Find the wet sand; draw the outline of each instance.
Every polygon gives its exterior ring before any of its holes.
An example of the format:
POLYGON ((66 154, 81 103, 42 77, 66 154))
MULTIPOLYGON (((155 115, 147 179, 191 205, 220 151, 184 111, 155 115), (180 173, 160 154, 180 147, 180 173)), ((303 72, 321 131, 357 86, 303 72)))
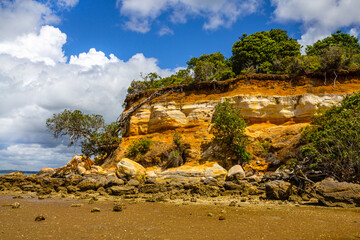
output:
POLYGON ((40 200, 36 198, 15 199, 11 196, 0 194, 0 239, 59 239, 63 240, 68 239, 219 239, 223 240, 232 239, 360 239, 360 208, 347 209, 306 206, 283 205, 262 203, 256 204, 240 203, 233 207, 211 203, 187 202, 184 206, 182 201, 171 203, 134 202, 120 199, 118 201, 125 204, 125 209, 120 212, 113 212, 114 200, 98 201, 90 205, 86 200, 54 199, 48 199, 40 200), (18 201, 21 206, 17 210, 8 205, 18 201), (46 220, 39 222, 33 221, 39 215, 43 215, 46 220), (102 211, 94 213, 89 212, 96 206, 102 211), (71 207, 71 204, 84 204, 80 207, 71 207), (220 215, 224 216, 226 220, 219 220, 220 215))

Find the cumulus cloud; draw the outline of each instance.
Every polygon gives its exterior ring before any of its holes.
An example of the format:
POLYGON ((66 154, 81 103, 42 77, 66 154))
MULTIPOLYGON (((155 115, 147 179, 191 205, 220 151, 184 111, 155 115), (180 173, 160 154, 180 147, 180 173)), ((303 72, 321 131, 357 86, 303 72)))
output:
POLYGON ((58 0, 57 4, 61 7, 70 8, 76 6, 78 4, 79 0, 58 0))
POLYGON ((33 0, 2 0, 0 3, 0 40, 11 40, 18 36, 35 32, 38 32, 42 25, 51 24, 57 24, 60 20, 52 10, 49 6, 33 0))
POLYGON ((206 20, 202 28, 213 30, 222 27, 229 27, 241 16, 248 14, 254 13, 262 3, 262 0, 212 0, 208 1, 196 0, 150 0, 146 1, 138 0, 117 0, 117 5, 120 9, 120 13, 129 18, 125 25, 130 30, 142 33, 148 32, 151 28, 152 22, 165 12, 170 12, 170 20, 174 23, 185 23, 189 17, 200 17, 206 20))
POLYGON ((360 8, 360 1, 356 0, 300 0, 302 1, 294 0, 272 0, 272 4, 276 7, 274 13, 276 21, 283 22, 293 21, 302 23, 303 34, 299 42, 303 45, 309 45, 329 35, 333 32, 344 27, 355 27, 352 33, 360 26, 360 15, 358 11, 360 8))

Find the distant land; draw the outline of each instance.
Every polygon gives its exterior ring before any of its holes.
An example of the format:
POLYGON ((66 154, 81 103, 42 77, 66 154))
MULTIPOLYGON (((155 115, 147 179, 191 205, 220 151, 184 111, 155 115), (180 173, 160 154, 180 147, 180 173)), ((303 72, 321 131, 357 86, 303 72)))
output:
POLYGON ((0 175, 5 175, 13 172, 17 172, 19 171, 23 173, 24 175, 28 175, 35 174, 39 171, 28 171, 12 170, 0 170, 0 175))

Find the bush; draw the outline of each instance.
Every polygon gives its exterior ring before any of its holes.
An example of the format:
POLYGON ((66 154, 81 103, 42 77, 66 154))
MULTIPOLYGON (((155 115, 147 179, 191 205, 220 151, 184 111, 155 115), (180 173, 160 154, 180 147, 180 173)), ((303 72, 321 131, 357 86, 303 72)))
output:
POLYGON ((312 122, 313 126, 306 128, 302 135, 302 142, 306 144, 301 150, 302 157, 308 159, 308 163, 313 168, 320 170, 330 176, 334 177, 340 181, 345 181, 356 182, 360 181, 360 92, 344 99, 340 106, 335 106, 326 111, 314 116, 312 122))
POLYGON ((127 156, 127 157, 138 158, 147 153, 149 149, 152 144, 152 141, 149 139, 140 139, 140 140, 133 142, 132 145, 129 146, 127 150, 128 151, 127 156))
POLYGON ((221 146, 223 150, 224 150, 231 155, 236 157, 237 163, 250 161, 251 157, 250 153, 246 151, 246 146, 249 141, 244 133, 246 126, 246 124, 239 110, 235 107, 230 105, 228 100, 222 103, 218 103, 215 109, 212 119, 212 123, 213 125, 211 129, 214 135, 213 141, 217 144, 221 146))

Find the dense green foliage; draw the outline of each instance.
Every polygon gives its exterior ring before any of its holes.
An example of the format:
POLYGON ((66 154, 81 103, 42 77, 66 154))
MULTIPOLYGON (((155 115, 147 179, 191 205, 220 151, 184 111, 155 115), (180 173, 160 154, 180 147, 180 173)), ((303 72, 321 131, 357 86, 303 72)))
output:
POLYGON ((310 166, 315 169, 320 170, 329 175, 335 177, 341 181, 351 181, 356 182, 360 181, 360 92, 349 97, 345 98, 340 106, 335 106, 326 111, 314 116, 312 121, 313 127, 308 127, 304 132, 302 136, 302 141, 306 143, 301 152, 303 157, 308 159, 310 166))
POLYGON ((70 140, 70 146, 75 144, 81 140, 81 150, 83 154, 89 157, 95 155, 106 154, 108 155, 116 149, 120 143, 120 139, 117 133, 117 124, 113 123, 106 125, 102 116, 93 114, 91 115, 84 114, 78 110, 71 111, 69 110, 65 110, 58 114, 54 114, 52 118, 47 119, 46 124, 49 131, 53 132, 55 138, 57 138, 68 135, 70 140))
POLYGON ((215 111, 212 118, 212 130, 214 137, 213 141, 217 144, 231 156, 236 156, 238 163, 250 161, 251 157, 250 153, 245 149, 248 143, 248 139, 244 133, 246 126, 246 124, 239 110, 235 106, 230 105, 229 101, 225 101, 216 105, 215 111))
POLYGON ((257 32, 250 35, 243 34, 239 41, 238 41, 233 44, 231 61, 233 70, 236 74, 240 74, 240 72, 249 68, 260 69, 264 69, 265 70, 271 66, 272 62, 278 59, 283 58, 289 56, 296 56, 300 55, 300 46, 295 39, 293 39, 288 36, 286 31, 279 29, 273 29, 269 31, 257 32))
POLYGON ((347 53, 358 54, 360 53, 360 50, 359 39, 354 36, 348 35, 350 34, 342 33, 339 29, 337 32, 332 34, 332 35, 321 40, 319 40, 312 45, 306 47, 306 54, 311 56, 313 55, 320 56, 322 55, 324 50, 328 49, 331 47, 339 47, 344 49, 347 53))
POLYGON ((152 146, 152 141, 149 139, 141 139, 139 140, 134 142, 128 147, 127 152, 127 157, 136 158, 138 158, 145 154, 149 151, 151 144, 152 146))
POLYGON ((324 74, 326 85, 326 78, 333 78, 334 84, 337 77, 337 72, 342 69, 358 69, 360 66, 360 46, 357 38, 348 34, 338 31, 330 36, 318 41, 312 46, 307 46, 306 51, 307 55, 300 55, 300 46, 296 40, 288 36, 286 31, 279 29, 273 29, 269 31, 257 32, 250 35, 244 34, 233 44, 232 51, 232 57, 228 60, 220 52, 209 54, 204 54, 199 57, 193 57, 187 63, 188 67, 179 71, 169 77, 161 78, 157 73, 150 73, 145 76, 141 76, 142 80, 134 80, 128 90, 129 95, 150 89, 156 89, 168 86, 193 83, 205 81, 219 81, 229 79, 239 75, 253 73, 284 74, 289 74, 293 80, 297 76, 314 72, 319 72, 324 74))

